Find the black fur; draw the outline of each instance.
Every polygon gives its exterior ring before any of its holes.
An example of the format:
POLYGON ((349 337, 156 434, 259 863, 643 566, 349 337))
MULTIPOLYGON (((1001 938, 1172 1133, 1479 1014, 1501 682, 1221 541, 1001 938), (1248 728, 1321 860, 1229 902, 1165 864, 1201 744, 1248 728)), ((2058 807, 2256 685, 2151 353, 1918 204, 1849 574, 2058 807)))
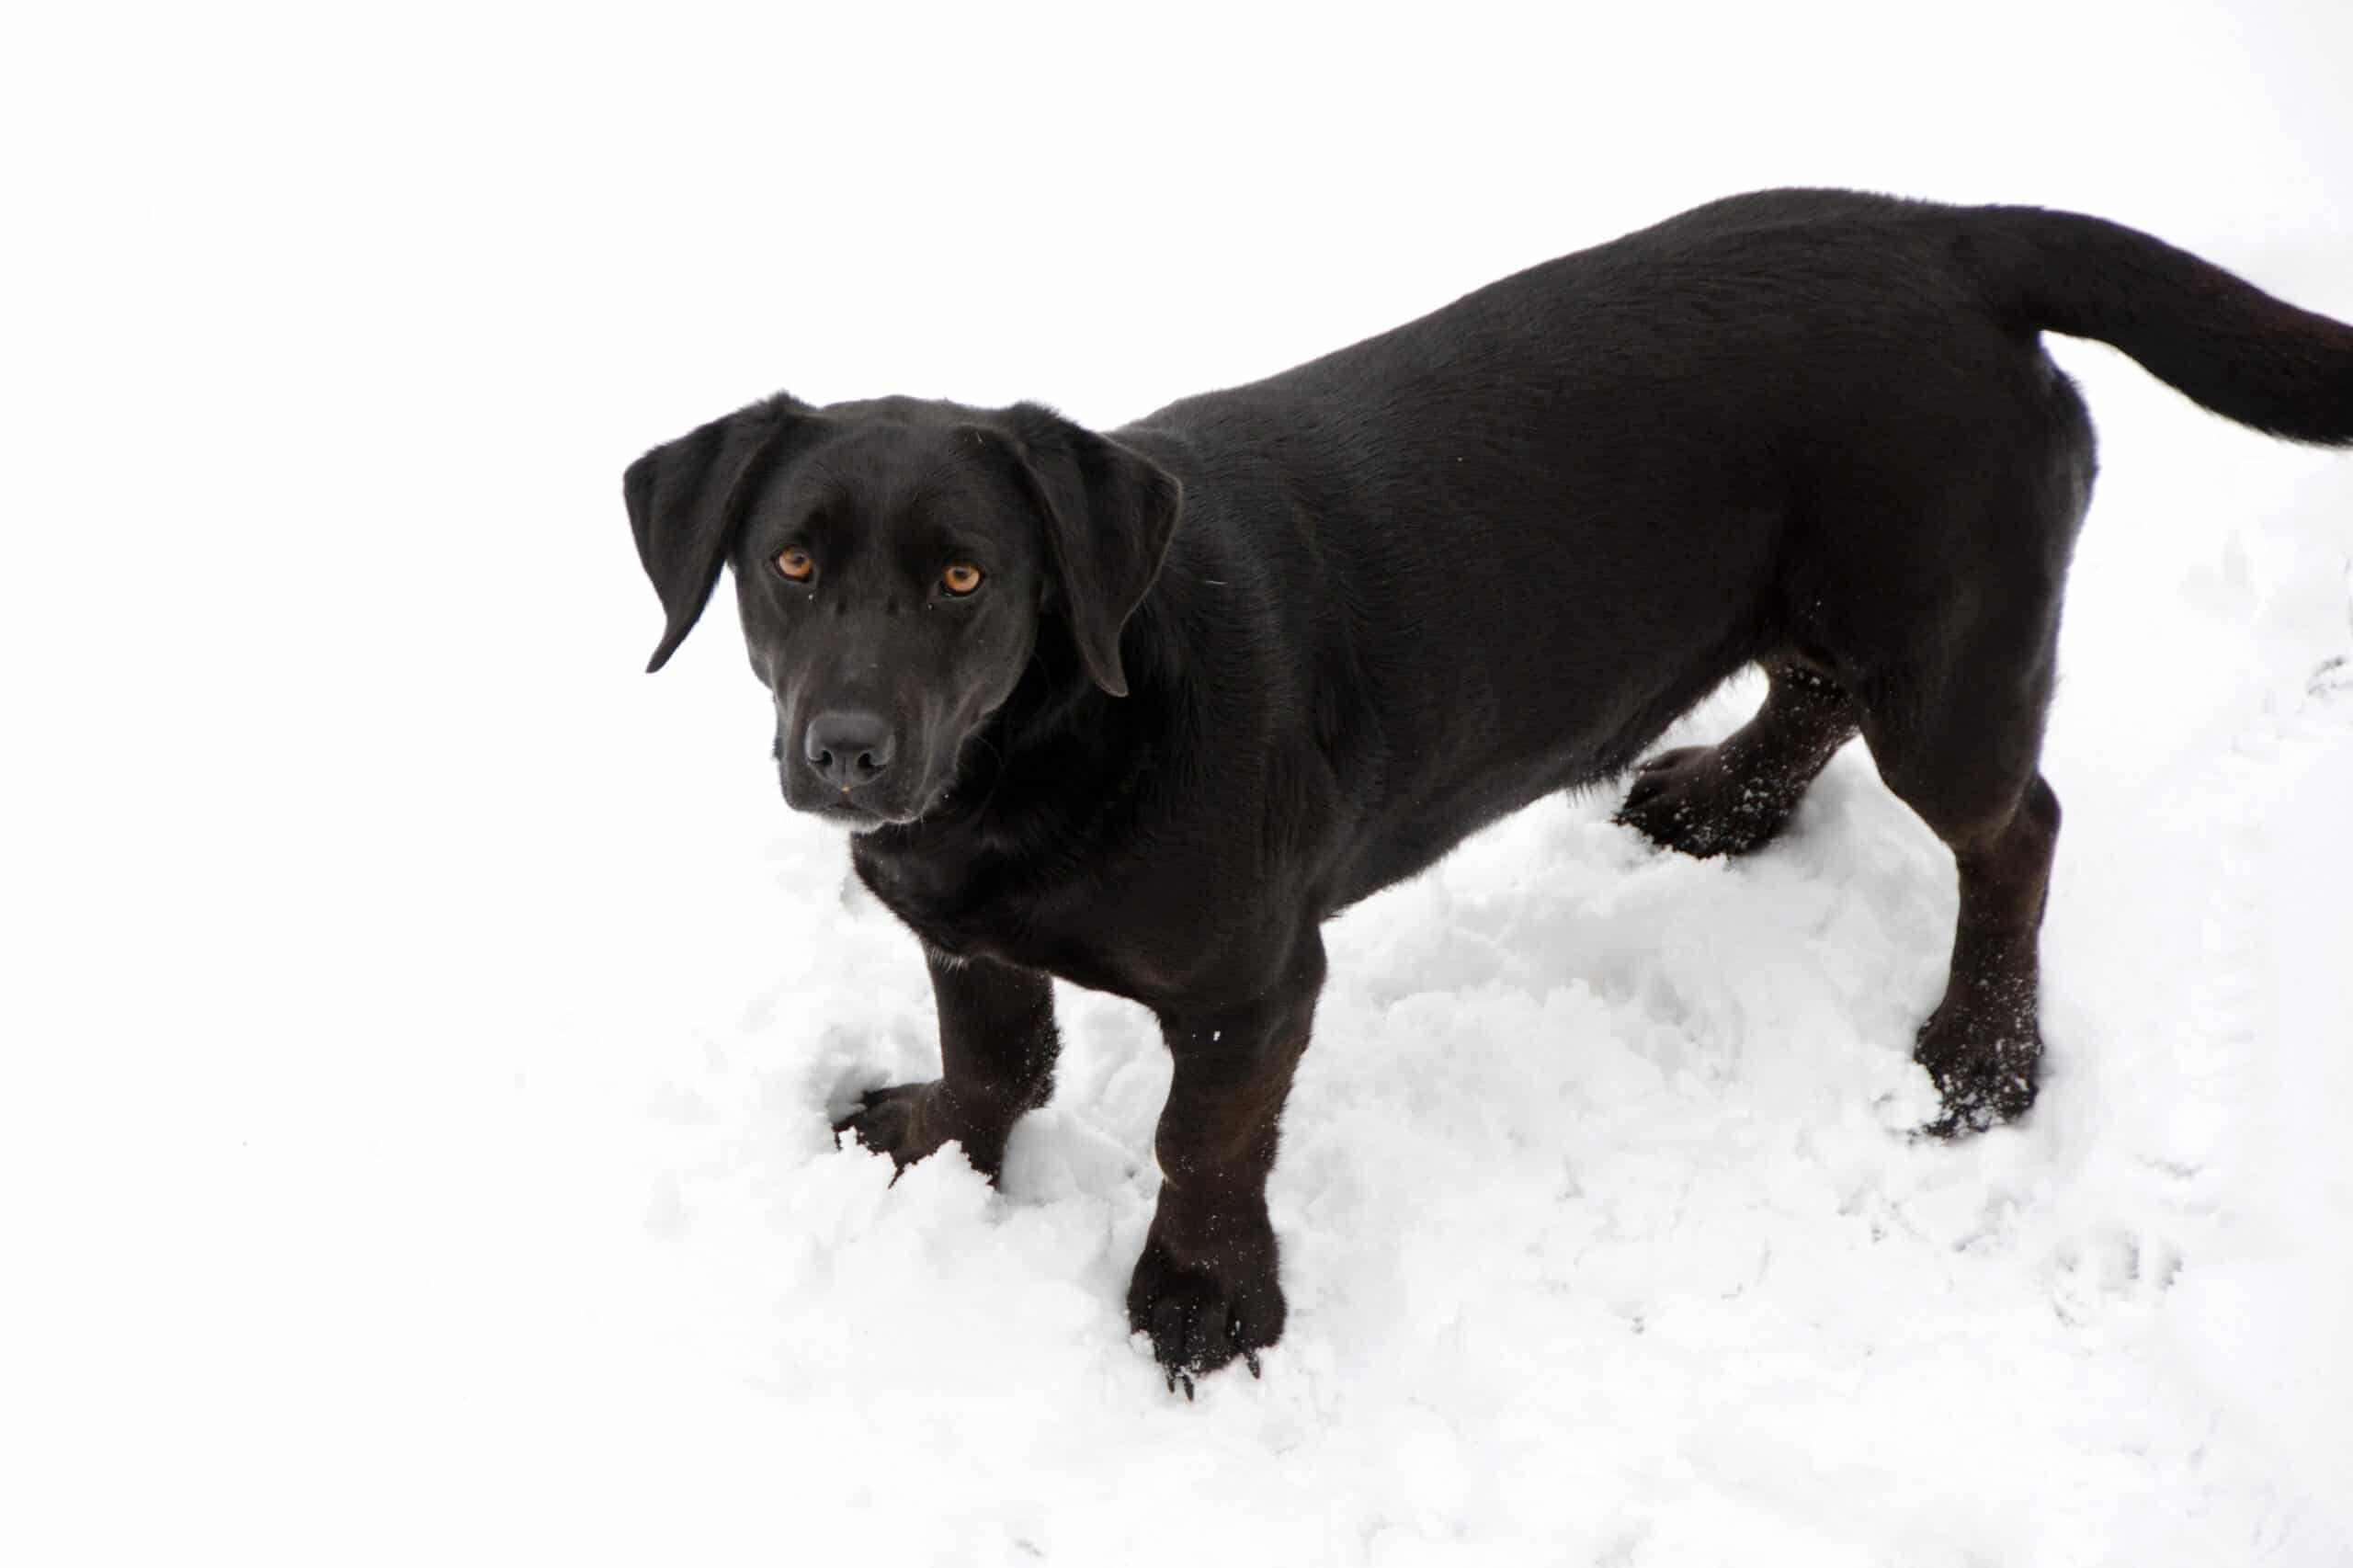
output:
POLYGON ((1262 1189, 1324 970, 1321 922, 1428 864, 1477 827, 1546 793, 1621 774, 1673 719, 1751 662, 1772 676, 1757 718, 1719 746, 1666 753, 1636 774, 1620 818, 1663 846, 1737 854, 1768 843, 1828 756, 1859 730, 1886 780, 1954 850, 1962 891, 1948 992, 1915 1048, 1945 1096, 1944 1133, 2019 1115, 2032 1101, 2038 1057, 2035 942, 2060 811, 2037 767, 2065 571, 2094 476, 2092 429, 2076 392, 2040 347, 2044 329, 2103 337, 2218 413, 2290 438, 2353 442, 2353 328, 2290 308, 2195 257, 2103 221, 2018 208, 1961 209, 1846 192, 1784 190, 1733 198, 1506 279, 1410 324, 1261 382, 1185 401, 1103 436, 1029 404, 996 412, 903 399, 821 409, 775 398, 649 453, 627 476, 631 523, 668 616, 658 667, 732 559, 754 668, 775 695, 786 796, 851 824, 858 873, 925 941, 940 1009, 942 1078, 875 1094, 846 1125, 904 1164, 954 1140, 994 1175, 1014 1119, 1049 1094, 1056 1046, 1049 974, 1140 1000, 1159 1016, 1176 1069, 1156 1142, 1166 1180, 1128 1305, 1174 1383, 1275 1343, 1284 1309, 1262 1189), (811 718, 847 712, 896 736, 881 767, 819 776, 805 755, 811 718), (987 574, 979 593, 949 595, 939 574, 961 560, 987 574), (788 583, 774 562, 788 545, 809 551, 811 580, 788 583))

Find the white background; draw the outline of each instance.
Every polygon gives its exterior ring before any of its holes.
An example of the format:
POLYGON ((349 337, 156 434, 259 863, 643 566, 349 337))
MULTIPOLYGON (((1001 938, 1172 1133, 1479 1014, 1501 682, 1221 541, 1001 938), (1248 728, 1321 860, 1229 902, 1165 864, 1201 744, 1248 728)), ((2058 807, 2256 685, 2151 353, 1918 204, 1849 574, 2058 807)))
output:
MULTIPOLYGON (((2062 345, 2102 425, 2107 469, 2079 564, 2049 769, 2070 811, 2049 931, 2052 1090, 2033 1125, 1947 1153, 1895 1135, 1922 1089, 1903 1051, 1941 972, 1949 864, 1850 750, 1774 854, 1736 870, 1656 862, 1606 825, 1607 800, 1544 805, 1335 928, 1336 976, 1275 1189, 1295 1325, 1259 1385, 1223 1377, 1172 1408, 1117 1306, 1149 1200, 1158 1046, 1132 1009, 1069 994, 1063 1096, 1020 1135, 1002 1197, 947 1161, 884 1195, 874 1159, 829 1150, 825 1108, 931 1049, 915 948, 844 887, 839 841, 782 813, 725 596, 661 680, 638 675, 660 621, 628 541, 618 476, 637 451, 762 393, 1039 398, 1105 425, 1336 347, 1513 269, 1739 188, 1804 182, 2090 210, 2158 232, 2311 307, 2353 318, 2353 8, 2153 5, 1282 7, 48 7, 0 40, 5 439, 5 1092, 0 1094, 0 1551, 15 1562, 1174 1561, 1991 1562, 2353 1561, 2348 980, 2353 701, 2325 663, 2347 652, 2348 462, 2228 429, 2101 348, 2062 345)), ((1739 691, 1692 721, 1698 737, 1738 722, 1739 691)))

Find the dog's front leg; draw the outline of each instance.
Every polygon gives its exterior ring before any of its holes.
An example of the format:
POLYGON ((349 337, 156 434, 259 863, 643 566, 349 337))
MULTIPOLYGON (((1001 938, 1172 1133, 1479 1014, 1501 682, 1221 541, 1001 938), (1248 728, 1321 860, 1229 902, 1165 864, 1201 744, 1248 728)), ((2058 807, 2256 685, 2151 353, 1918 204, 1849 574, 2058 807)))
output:
POLYGON ((929 1155, 950 1140, 959 1143, 972 1165, 994 1182, 1000 1169, 1009 1131, 1022 1113, 1048 1100, 1059 1046, 1050 980, 1041 973, 983 959, 961 961, 926 947, 938 1022, 943 1072, 938 1080, 870 1090, 852 1115, 835 1127, 835 1132, 856 1131, 864 1145, 888 1153, 900 1167, 929 1155))
POLYGON ((1131 1327, 1148 1336, 1173 1388, 1181 1381, 1190 1397, 1193 1378, 1242 1357, 1256 1373, 1256 1352, 1279 1339, 1287 1314, 1264 1189, 1277 1153, 1279 1116, 1308 1040, 1325 965, 1320 938, 1312 929, 1264 992, 1243 1002, 1160 1011, 1160 1021, 1176 1069, 1154 1142, 1165 1183, 1127 1300, 1131 1327))

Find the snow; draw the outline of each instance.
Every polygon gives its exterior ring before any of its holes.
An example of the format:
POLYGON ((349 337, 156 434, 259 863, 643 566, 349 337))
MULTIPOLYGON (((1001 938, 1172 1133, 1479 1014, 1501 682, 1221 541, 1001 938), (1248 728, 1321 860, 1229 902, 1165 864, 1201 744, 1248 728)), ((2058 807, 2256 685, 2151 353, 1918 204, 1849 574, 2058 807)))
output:
MULTIPOLYGON (((1292 1316, 1264 1366, 1170 1398, 1120 1305, 1158 1182, 1148 1150, 1169 1066, 1142 1010, 1065 987, 1060 1092, 1015 1132, 1001 1191, 949 1154, 904 1174, 826 1131, 862 1087, 932 1072, 932 1011, 915 945, 850 880, 839 834, 783 812, 724 597, 665 675, 638 676, 659 619, 625 540, 618 473, 638 449, 763 392, 1042 396, 1097 423, 1328 349, 1523 264, 1734 188, 1796 179, 2081 207, 2154 228, 2309 306, 2353 318, 2353 113, 2333 81, 2353 24, 2341 11, 2183 14, 2127 35, 2064 8, 1991 6, 1898 34, 1879 9, 1552 20, 1461 6, 1439 35, 1253 12, 1246 51, 1204 15, 1176 38, 1092 21, 1083 53, 987 30, 682 13, 671 31, 487 9, 358 33, 257 13, 144 18, 133 51, 59 14, 2 68, 26 227, 0 419, 21 460, 0 619, 10 752, 0 1143, 0 1557, 14 1562, 1021 1562, 2353 1564, 2353 458, 2276 445, 2209 418, 2108 350, 2059 344, 2103 432, 2102 484, 2074 577, 2046 767, 2066 810, 2044 944, 2047 1088, 2029 1122, 1949 1148, 1904 1136, 1932 1102, 1907 1044, 1940 984, 1955 902, 1949 858, 1849 746, 1773 848, 1733 866, 1655 855, 1610 824, 1608 792, 1541 802, 1328 928, 1332 970, 1270 1191, 1292 1316)), ((1662 744, 1722 735, 1757 699, 1754 682, 1722 692, 1662 744)))

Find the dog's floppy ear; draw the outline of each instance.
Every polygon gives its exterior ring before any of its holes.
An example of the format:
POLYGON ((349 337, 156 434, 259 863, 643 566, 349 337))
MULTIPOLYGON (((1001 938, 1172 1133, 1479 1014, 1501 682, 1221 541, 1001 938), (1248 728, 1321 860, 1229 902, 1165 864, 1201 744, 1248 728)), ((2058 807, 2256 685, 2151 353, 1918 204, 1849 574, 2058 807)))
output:
POLYGON ((696 428, 688 435, 649 451, 630 466, 624 476, 625 499, 641 561, 659 596, 666 619, 665 631, 648 665, 648 673, 661 669, 695 624, 721 574, 732 535, 764 477, 796 437, 813 428, 819 417, 806 404, 780 394, 696 428))
POLYGON ((1113 696, 1126 697, 1128 687, 1120 653, 1120 632, 1155 578, 1182 507, 1180 482, 1148 458, 1111 439, 1089 431, 1040 405, 1021 403, 1008 412, 1022 463, 1040 506, 1061 585, 1061 601, 1082 662, 1093 683, 1113 696))

